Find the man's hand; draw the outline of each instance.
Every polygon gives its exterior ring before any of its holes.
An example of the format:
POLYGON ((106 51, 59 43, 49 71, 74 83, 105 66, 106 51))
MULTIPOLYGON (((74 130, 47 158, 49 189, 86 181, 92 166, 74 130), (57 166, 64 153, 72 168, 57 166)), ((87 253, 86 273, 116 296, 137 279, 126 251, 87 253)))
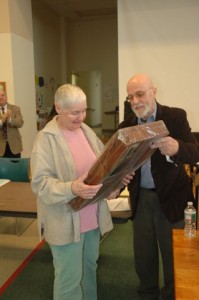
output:
POLYGON ((1 119, 2 123, 3 123, 7 122, 8 118, 8 116, 7 112, 1 115, 1 119))
POLYGON ((163 137, 154 142, 150 144, 150 147, 153 149, 158 148, 163 156, 164 155, 172 156, 176 155, 179 149, 179 145, 178 141, 174 139, 171 137, 163 137))

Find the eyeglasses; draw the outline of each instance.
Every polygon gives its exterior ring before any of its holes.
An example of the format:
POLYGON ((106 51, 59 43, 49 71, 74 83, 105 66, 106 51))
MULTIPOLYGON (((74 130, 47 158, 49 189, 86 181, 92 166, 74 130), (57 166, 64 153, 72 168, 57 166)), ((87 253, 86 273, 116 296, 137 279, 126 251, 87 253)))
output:
POLYGON ((126 98, 127 101, 130 102, 134 99, 134 97, 138 98, 139 99, 145 98, 143 97, 145 96, 147 91, 150 89, 152 89, 152 87, 147 88, 146 90, 142 91, 138 91, 133 95, 128 95, 126 98))

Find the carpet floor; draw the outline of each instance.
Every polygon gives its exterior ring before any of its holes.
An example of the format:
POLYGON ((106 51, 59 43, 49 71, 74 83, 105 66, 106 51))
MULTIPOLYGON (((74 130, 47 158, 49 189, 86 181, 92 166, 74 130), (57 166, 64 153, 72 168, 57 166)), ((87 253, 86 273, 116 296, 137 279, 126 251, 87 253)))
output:
MULTIPOLYGON (((132 225, 130 220, 126 223, 122 224, 114 224, 114 230, 105 237, 100 244, 100 255, 98 263, 98 269, 97 273, 98 283, 98 300, 138 300, 138 297, 136 293, 136 287, 138 283, 138 279, 134 267, 134 260, 132 246, 132 225)), ((53 299, 53 279, 54 275, 53 273, 52 258, 50 250, 46 242, 42 247, 32 258, 26 266, 13 282, 12 282, 1 296, 1 300, 49 300, 53 299)))

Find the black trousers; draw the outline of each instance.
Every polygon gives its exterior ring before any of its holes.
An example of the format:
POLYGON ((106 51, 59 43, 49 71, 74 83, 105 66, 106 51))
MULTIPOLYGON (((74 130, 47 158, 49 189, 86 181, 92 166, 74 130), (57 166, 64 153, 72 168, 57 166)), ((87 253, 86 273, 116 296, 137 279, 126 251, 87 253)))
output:
POLYGON ((144 189, 141 188, 139 201, 135 220, 133 222, 135 266, 137 274, 140 280, 140 284, 138 291, 140 298, 146 300, 158 300, 161 293, 162 299, 167 300, 174 300, 174 283, 173 260, 172 237, 172 228, 183 228, 184 224, 184 220, 173 224, 169 223, 162 211, 158 197, 156 192, 144 189), (159 251, 162 259, 164 280, 164 285, 160 291, 159 282, 159 251))
POLYGON ((21 157, 21 153, 15 154, 12 153, 8 142, 6 142, 6 146, 4 155, 3 156, 3 157, 12 158, 20 158, 21 157))

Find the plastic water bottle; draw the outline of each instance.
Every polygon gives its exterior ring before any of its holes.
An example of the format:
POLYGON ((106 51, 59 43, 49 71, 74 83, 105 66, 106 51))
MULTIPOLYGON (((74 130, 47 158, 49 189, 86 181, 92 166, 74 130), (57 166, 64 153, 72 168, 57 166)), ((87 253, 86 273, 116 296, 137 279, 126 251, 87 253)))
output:
POLYGON ((191 238, 195 237, 196 235, 196 210, 193 205, 193 202, 189 202, 188 201, 187 206, 184 211, 184 218, 185 222, 184 233, 186 237, 191 238))

